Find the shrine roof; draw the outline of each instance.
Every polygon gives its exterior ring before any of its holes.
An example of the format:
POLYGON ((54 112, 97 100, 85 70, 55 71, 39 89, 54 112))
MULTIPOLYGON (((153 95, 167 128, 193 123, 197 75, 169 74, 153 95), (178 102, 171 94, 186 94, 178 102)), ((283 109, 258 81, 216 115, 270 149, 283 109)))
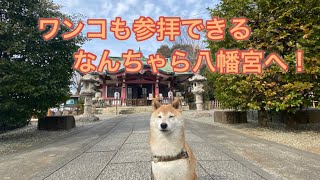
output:
MULTIPOLYGON (((175 76, 184 75, 190 75, 194 73, 191 71, 182 73, 178 73, 174 72, 170 64, 171 59, 167 58, 167 62, 165 66, 163 68, 159 68, 159 72, 163 74, 175 76)), ((125 71, 124 63, 124 59, 120 57, 108 57, 113 61, 119 61, 121 64, 119 69, 117 73, 110 73, 106 70, 105 69, 105 74, 107 75, 111 75, 120 73, 125 71)), ((146 62, 147 60, 148 59, 144 57, 140 58, 140 59, 143 65, 143 69, 146 70, 146 69, 150 69, 151 66, 146 62)), ((112 63, 113 65, 115 64, 113 63, 112 63)))

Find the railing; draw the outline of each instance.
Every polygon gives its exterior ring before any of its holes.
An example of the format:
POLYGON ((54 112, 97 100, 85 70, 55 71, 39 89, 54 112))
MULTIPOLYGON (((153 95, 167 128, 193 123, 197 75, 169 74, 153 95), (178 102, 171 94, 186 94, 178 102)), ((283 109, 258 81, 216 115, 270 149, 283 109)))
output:
MULTIPOLYGON (((203 104, 204 109, 208 110, 213 109, 227 109, 223 107, 223 104, 216 100, 213 101, 205 101, 203 104)), ((195 102, 191 102, 193 103, 189 103, 189 108, 193 110, 197 109, 196 104, 195 102)), ((227 108, 231 110, 234 108, 227 108)))
POLYGON ((312 103, 312 107, 315 108, 317 107, 319 102, 317 101, 313 101, 312 103))
MULTIPOLYGON (((220 101, 215 100, 213 101, 206 101, 205 104, 205 108, 208 109, 227 109, 223 107, 222 103, 218 102, 220 101)), ((313 100, 312 105, 311 107, 313 108, 317 108, 319 102, 318 101, 314 101, 313 100)), ((226 108, 229 109, 236 109, 234 108, 226 108)))
MULTIPOLYGON (((206 110, 213 109, 223 109, 222 103, 218 102, 220 101, 215 100, 213 101, 206 101, 203 103, 204 109, 208 109, 206 110)), ((194 102, 190 103, 189 104, 189 108, 194 110, 195 108, 196 110, 196 103, 194 102)))
POLYGON ((220 101, 215 100, 213 101, 209 101, 209 105, 208 109, 222 109, 222 103, 218 102, 220 101))
MULTIPOLYGON (((114 106, 149 106, 152 104, 152 100, 144 99, 102 99, 100 100, 93 100, 93 103, 94 107, 99 108, 109 107, 114 106)), ((167 97, 163 97, 159 99, 159 102, 162 104, 170 104, 172 101, 172 99, 167 97)), ((186 99, 182 99, 182 105, 184 106, 188 105, 188 100, 186 99)))
POLYGON ((163 97, 159 99, 159 102, 162 104, 168 104, 172 103, 173 99, 171 99, 173 98, 163 97))

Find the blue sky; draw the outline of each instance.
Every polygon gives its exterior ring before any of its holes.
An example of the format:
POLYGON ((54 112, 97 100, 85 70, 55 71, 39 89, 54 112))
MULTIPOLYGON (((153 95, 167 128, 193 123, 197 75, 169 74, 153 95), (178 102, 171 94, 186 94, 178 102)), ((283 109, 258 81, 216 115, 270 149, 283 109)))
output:
MULTIPOLYGON (((93 39, 85 43, 82 48, 97 55, 97 60, 99 60, 104 49, 110 50, 110 56, 121 56, 121 53, 125 52, 129 49, 137 50, 140 47, 144 56, 146 57, 150 54, 154 54, 159 47, 163 44, 171 44, 167 41, 163 41, 159 42, 155 40, 156 35, 149 39, 141 42, 137 42, 133 32, 129 39, 124 41, 116 40, 110 30, 110 26, 109 22, 118 16, 127 21, 127 25, 131 28, 133 21, 141 16, 150 16, 153 20, 157 21, 160 16, 177 16, 182 18, 180 19, 189 19, 200 18, 204 20, 209 19, 209 11, 205 8, 209 7, 213 8, 218 1, 216 0, 187 0, 183 1, 173 0, 159 0, 155 1, 149 0, 106 0, 53 0, 53 2, 62 6, 61 11, 71 15, 76 14, 74 15, 82 14, 84 17, 80 19, 86 24, 86 18, 102 18, 107 19, 107 40, 93 39)), ((98 31, 98 28, 85 26, 84 30, 82 32, 86 33, 88 31, 98 31)))

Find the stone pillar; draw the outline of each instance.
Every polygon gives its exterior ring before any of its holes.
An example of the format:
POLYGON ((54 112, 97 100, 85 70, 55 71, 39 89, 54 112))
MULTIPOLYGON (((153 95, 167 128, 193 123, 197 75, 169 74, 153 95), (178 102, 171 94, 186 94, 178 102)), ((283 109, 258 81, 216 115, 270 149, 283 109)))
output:
POLYGON ((84 106, 84 111, 83 115, 91 115, 92 113, 92 100, 93 96, 89 95, 85 95, 84 106))
POLYGON ((188 80, 192 83, 192 88, 191 92, 195 95, 195 101, 197 109, 198 110, 200 111, 203 110, 203 97, 202 95, 204 91, 203 87, 204 85, 204 81, 206 81, 206 78, 197 73, 194 76, 188 80))
POLYGON ((195 101, 197 109, 198 110, 203 110, 203 98, 202 93, 197 93, 193 94, 195 95, 195 100, 197 101, 195 101))

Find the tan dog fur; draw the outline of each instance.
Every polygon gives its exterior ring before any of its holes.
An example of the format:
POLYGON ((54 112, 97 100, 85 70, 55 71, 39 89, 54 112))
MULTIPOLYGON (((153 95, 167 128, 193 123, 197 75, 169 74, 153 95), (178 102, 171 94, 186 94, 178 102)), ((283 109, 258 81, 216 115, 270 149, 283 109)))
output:
POLYGON ((152 155, 161 156, 171 156, 173 157, 180 153, 182 149, 187 151, 189 157, 187 158, 164 162, 156 162, 152 161, 152 172, 154 179, 159 180, 171 180, 175 179, 180 180, 196 180, 197 176, 195 171, 196 167, 196 160, 189 146, 185 141, 185 136, 184 132, 185 128, 184 121, 181 114, 181 100, 177 99, 171 104, 161 106, 158 100, 154 99, 152 103, 154 110, 151 116, 150 123, 150 144, 152 155), (168 126, 168 131, 161 131, 160 123, 166 123, 168 126))

